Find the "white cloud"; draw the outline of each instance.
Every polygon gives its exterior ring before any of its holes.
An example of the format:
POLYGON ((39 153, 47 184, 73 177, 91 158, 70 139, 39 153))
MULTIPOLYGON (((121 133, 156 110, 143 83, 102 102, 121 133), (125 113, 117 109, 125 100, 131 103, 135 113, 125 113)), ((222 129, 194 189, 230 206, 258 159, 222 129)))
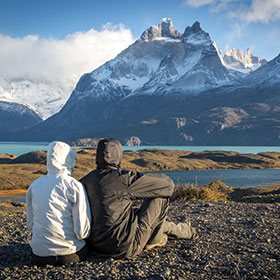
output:
POLYGON ((252 0, 248 1, 238 0, 185 0, 183 4, 193 7, 198 8, 202 6, 209 6, 213 12, 218 12, 225 11, 228 17, 235 19, 241 20, 245 22, 259 22, 268 23, 280 19, 280 0, 252 0))
POLYGON ((79 32, 71 34, 60 40, 51 38, 45 39, 32 35, 20 38, 14 38, 0 34, 0 77, 7 79, 16 79, 27 78, 33 80, 44 81, 54 83, 58 83, 62 86, 69 87, 70 83, 73 87, 83 73, 90 72, 110 59, 114 57, 135 40, 130 30, 121 25, 115 26, 108 24, 99 31, 92 29, 85 32, 79 32))
POLYGON ((251 6, 246 10, 240 13, 239 17, 245 21, 248 22, 263 22, 267 23, 276 20, 280 19, 280 1, 278 0, 256 0, 252 1, 251 6))

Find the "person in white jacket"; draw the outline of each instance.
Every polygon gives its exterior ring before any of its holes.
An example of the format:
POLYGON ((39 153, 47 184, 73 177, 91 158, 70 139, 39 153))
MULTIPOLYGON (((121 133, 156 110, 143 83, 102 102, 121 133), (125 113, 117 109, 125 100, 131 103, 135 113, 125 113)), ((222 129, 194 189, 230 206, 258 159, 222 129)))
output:
POLYGON ((75 165, 76 153, 70 146, 62 142, 55 141, 49 144, 47 154, 47 167, 48 173, 33 182, 28 189, 26 194, 27 212, 27 225, 32 234, 31 242, 32 254, 32 259, 35 264, 40 265, 50 264, 55 265, 78 262, 86 259, 87 253, 87 248, 85 240, 89 235, 90 231, 91 213, 86 193, 82 184, 72 177, 71 178, 72 169, 75 165))

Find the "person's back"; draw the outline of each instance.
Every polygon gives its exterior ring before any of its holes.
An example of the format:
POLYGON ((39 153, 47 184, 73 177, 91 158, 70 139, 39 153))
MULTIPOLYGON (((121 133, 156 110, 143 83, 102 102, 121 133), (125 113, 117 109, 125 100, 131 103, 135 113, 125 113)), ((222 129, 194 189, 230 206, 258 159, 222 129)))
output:
POLYGON ((122 154, 122 149, 118 140, 114 139, 103 139, 98 144, 96 159, 97 169, 90 173, 81 180, 87 191, 93 219, 92 231, 88 241, 92 249, 100 255, 118 257, 116 258, 134 256, 140 253, 151 238, 155 232, 159 231, 167 213, 168 199, 172 194, 174 187, 173 181, 168 177, 162 174, 148 174, 142 175, 137 172, 133 172, 120 169, 120 165, 122 154), (136 211, 132 206, 133 202, 140 199, 144 199, 142 206, 136 211))
POLYGON ((86 253, 85 243, 84 239, 89 235, 90 227, 90 214, 88 202, 83 186, 76 180, 70 176, 72 168, 74 167, 76 154, 67 144, 60 142, 52 142, 48 148, 48 153, 47 164, 48 174, 34 181, 29 188, 26 195, 27 207, 27 224, 29 229, 32 233, 31 246, 33 254, 33 259, 35 263, 42 264, 46 263, 59 264, 55 261, 55 257, 62 256, 60 263, 74 262, 83 258, 86 253), (83 250, 81 255, 77 257, 77 252, 83 250))
POLYGON ((132 210, 132 200, 130 200, 128 192, 128 185, 129 175, 124 170, 124 172, 112 169, 99 169, 94 171, 82 180, 83 184, 85 184, 90 202, 94 221, 94 229, 91 233, 90 237, 87 241, 102 255, 111 255, 117 257, 121 257, 128 248, 133 237, 133 225, 135 222, 135 216, 132 210), (95 187, 93 187, 89 181, 93 179, 95 187))

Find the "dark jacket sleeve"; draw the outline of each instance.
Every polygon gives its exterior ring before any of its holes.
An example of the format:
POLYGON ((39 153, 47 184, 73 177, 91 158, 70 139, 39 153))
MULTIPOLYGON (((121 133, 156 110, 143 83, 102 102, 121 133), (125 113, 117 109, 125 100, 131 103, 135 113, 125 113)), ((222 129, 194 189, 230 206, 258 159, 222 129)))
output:
POLYGON ((137 199, 152 198, 158 198, 169 197, 172 195, 174 188, 174 184, 172 180, 167 176, 163 174, 157 173, 148 173, 139 177, 130 184, 128 188, 129 192, 129 197, 133 200, 137 199))

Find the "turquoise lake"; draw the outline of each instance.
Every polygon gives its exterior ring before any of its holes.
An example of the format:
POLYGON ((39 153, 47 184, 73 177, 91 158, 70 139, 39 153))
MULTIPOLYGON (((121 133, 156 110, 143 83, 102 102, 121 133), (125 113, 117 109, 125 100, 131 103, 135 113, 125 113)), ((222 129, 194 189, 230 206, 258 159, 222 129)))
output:
MULTIPOLYGON (((230 151, 234 151, 242 153, 249 153, 256 154, 260 152, 280 152, 280 146, 123 146, 123 150, 142 150, 144 149, 155 148, 171 150, 187 150, 195 152, 198 152, 207 150, 211 151, 216 150, 230 151)), ((13 154, 17 156, 26 153, 37 150, 46 150, 49 143, 43 142, 0 142, 0 154, 13 154)))

